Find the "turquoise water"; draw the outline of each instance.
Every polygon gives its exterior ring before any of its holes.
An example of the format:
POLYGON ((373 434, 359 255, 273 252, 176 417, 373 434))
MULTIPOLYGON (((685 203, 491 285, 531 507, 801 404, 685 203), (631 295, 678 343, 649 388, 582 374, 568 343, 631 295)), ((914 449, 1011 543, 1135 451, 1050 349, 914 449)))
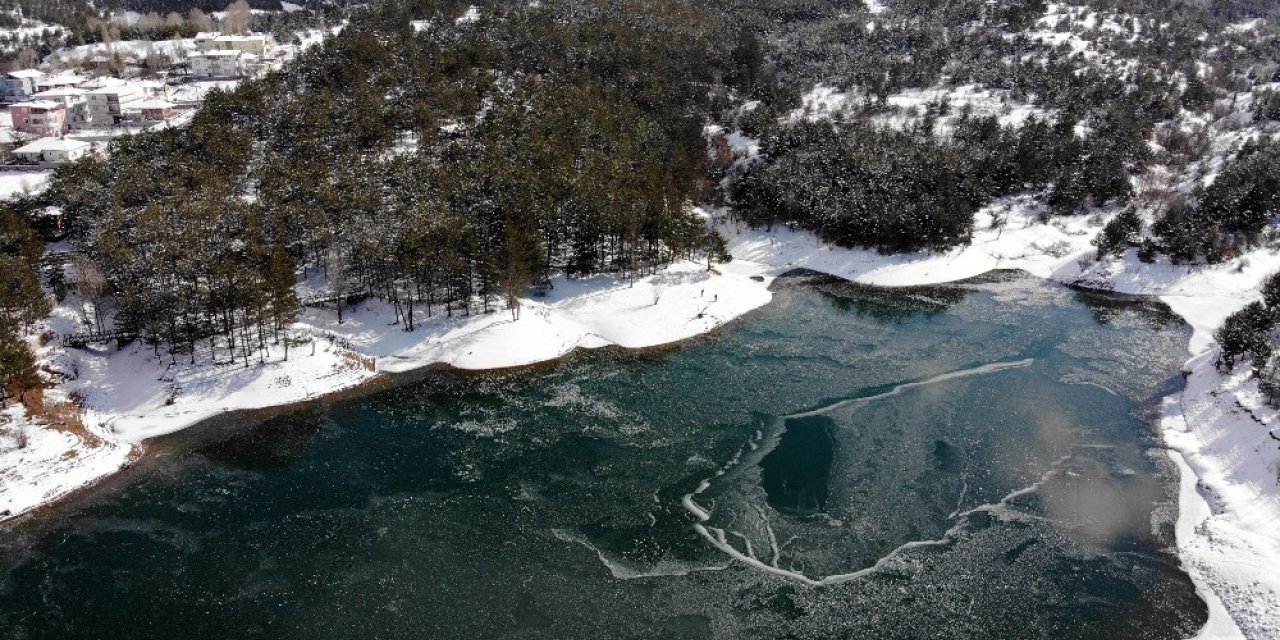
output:
POLYGON ((484 374, 435 372, 392 390, 292 412, 251 428, 212 427, 159 444, 172 453, 118 483, 0 536, 0 638, 1175 638, 1188 636, 1205 620, 1205 609, 1172 552, 1175 480, 1149 426, 1156 401, 1176 387, 1189 331, 1160 307, 1086 295, 1018 275, 998 274, 956 286, 883 291, 811 276, 782 279, 774 303, 712 336, 672 349, 639 353, 610 349, 577 353, 554 366, 484 374))

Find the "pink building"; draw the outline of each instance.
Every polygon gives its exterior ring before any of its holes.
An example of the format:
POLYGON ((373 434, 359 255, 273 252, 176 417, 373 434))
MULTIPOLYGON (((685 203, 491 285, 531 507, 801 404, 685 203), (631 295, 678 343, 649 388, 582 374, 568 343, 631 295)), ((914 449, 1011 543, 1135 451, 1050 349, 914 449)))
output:
POLYGON ((43 137, 56 137, 65 134, 68 129, 66 106, 62 103, 48 100, 33 101, 16 103, 10 106, 10 113, 14 130, 43 137))

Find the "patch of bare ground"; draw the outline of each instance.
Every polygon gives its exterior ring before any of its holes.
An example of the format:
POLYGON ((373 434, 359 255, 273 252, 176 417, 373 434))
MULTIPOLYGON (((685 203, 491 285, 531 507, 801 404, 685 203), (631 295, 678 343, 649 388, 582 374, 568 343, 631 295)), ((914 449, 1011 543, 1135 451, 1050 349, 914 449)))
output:
POLYGON ((83 398, 77 394, 73 394, 69 400, 53 400, 46 397, 42 388, 26 391, 22 400, 27 410, 28 415, 50 428, 69 433, 91 447, 96 447, 102 444, 101 438, 86 427, 83 421, 83 398))

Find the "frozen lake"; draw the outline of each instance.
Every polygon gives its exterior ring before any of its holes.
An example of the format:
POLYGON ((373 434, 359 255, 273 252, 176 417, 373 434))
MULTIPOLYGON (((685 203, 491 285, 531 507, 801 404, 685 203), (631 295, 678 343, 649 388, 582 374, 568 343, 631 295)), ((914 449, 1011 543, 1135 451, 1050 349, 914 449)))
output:
POLYGON ((1206 612, 1172 550, 1177 481, 1149 423, 1159 398, 1177 388, 1189 330, 1159 305, 1084 294, 1009 272, 956 285, 889 291, 807 276, 780 279, 775 301, 714 335, 666 351, 582 351, 553 366, 483 374, 432 372, 390 390, 292 412, 251 428, 208 427, 158 443, 165 454, 130 477, 0 534, 0 638, 961 638, 1183 638, 1202 625, 1206 612))

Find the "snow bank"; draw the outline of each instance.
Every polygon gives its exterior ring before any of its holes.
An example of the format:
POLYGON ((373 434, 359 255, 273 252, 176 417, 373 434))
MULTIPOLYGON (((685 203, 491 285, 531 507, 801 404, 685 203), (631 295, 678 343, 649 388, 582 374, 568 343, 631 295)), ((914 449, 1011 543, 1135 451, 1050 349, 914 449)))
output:
POLYGON ((685 262, 632 283, 609 275, 577 280, 558 278, 544 299, 524 299, 518 321, 505 311, 460 321, 436 320, 425 325, 421 336, 387 324, 389 310, 367 311, 358 321, 333 328, 362 353, 378 357, 382 371, 402 371, 440 362, 464 369, 483 369, 524 365, 557 358, 578 347, 591 348, 612 345, 638 349, 676 342, 705 333, 769 302, 772 296, 764 285, 741 275, 708 273, 702 264, 685 262))
POLYGON ((0 520, 48 503, 120 469, 128 460, 131 450, 129 445, 109 440, 83 438, 71 432, 49 427, 30 419, 18 404, 0 411, 0 520))
POLYGON ((1043 208, 1027 196, 999 200, 977 212, 973 241, 970 245, 944 252, 885 255, 867 249, 845 249, 824 243, 808 232, 779 228, 770 231, 756 230, 730 223, 722 224, 720 228, 736 261, 727 267, 734 270, 746 269, 742 263, 755 263, 758 270, 775 272, 798 268, 815 270, 857 282, 883 286, 906 286, 949 282, 973 277, 994 269, 1020 269, 1045 279, 1081 271, 1079 262, 1093 252, 1091 242, 1102 222, 1082 217, 1054 218, 1047 223, 1039 221, 1043 208))
POLYGON ((1215 265, 1173 265, 1163 256, 1149 265, 1138 261, 1133 249, 1124 258, 1098 263, 1064 281, 1117 292, 1158 296, 1196 330, 1188 348, 1194 354, 1202 353, 1213 346, 1212 334, 1228 316, 1252 301, 1259 299, 1261 283, 1267 276, 1280 270, 1280 252, 1261 247, 1238 258, 1215 265))
MULTIPOLYGON (((216 362, 207 345, 198 345, 195 364, 186 356, 156 355, 148 346, 135 344, 123 350, 48 348, 41 358, 73 379, 61 385, 67 393, 77 393, 85 399, 88 420, 107 437, 128 444, 175 431, 225 411, 272 406, 311 399, 360 384, 377 374, 363 363, 374 360, 378 371, 401 372, 433 364, 445 364, 464 369, 484 369, 527 365, 560 357, 576 348, 615 345, 631 348, 650 347, 683 340, 709 331, 772 300, 766 285, 742 275, 708 272, 703 264, 684 262, 633 282, 611 276, 576 279, 556 278, 546 297, 522 299, 519 320, 504 310, 469 316, 444 317, 441 307, 431 319, 420 305, 418 326, 410 333, 394 322, 394 310, 384 302, 370 301, 344 311, 344 323, 338 324, 333 310, 306 309, 292 329, 295 335, 316 336, 315 345, 295 346, 286 359, 282 347, 273 348, 263 363, 252 355, 247 363, 231 360, 225 349, 216 362)), ((83 330, 80 312, 63 305, 50 317, 49 327, 63 334, 83 330)))
POLYGON ((1199 638, 1280 638, 1280 580, 1275 573, 1280 566, 1280 491, 1276 491, 1280 464, 1280 424, 1275 411, 1265 405, 1249 373, 1242 371, 1224 377, 1213 368, 1217 353, 1211 349, 1192 359, 1187 366, 1190 372, 1184 392, 1168 400, 1161 421, 1166 443, 1174 450, 1170 453, 1183 471, 1177 538, 1182 561, 1210 606, 1211 618, 1199 638))

